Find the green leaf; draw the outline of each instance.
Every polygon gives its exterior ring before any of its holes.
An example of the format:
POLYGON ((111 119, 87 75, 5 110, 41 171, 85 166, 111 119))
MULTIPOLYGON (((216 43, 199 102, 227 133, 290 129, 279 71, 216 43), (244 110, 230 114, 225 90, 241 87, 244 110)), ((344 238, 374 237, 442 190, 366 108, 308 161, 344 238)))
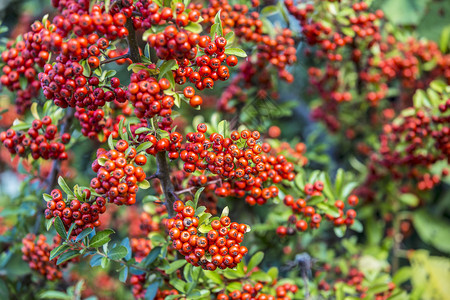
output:
POLYGON ((321 209, 325 214, 328 214, 333 216, 334 217, 338 217, 340 216, 339 211, 339 209, 333 205, 328 203, 318 203, 317 206, 317 208, 321 209))
POLYGON ((183 259, 182 259, 175 261, 169 264, 169 267, 165 270, 167 274, 171 274, 182 267, 183 266, 187 263, 187 261, 183 259))
POLYGON ((337 237, 341 238, 345 235, 346 229, 346 227, 344 226, 340 226, 338 227, 334 227, 334 231, 337 237))
POLYGON ((257 272, 253 272, 250 276, 251 279, 258 282, 268 282, 272 281, 272 280, 271 276, 261 271, 255 271, 257 272))
POLYGON ((229 129, 229 122, 226 120, 222 120, 218 125, 218 133, 222 135, 224 138, 229 137, 230 134, 229 129))
POLYGON ((67 234, 63 223, 60 217, 56 217, 55 220, 54 225, 57 232, 61 237, 64 240, 68 239, 67 238, 67 234))
POLYGON ((349 182, 343 186, 342 191, 340 195, 340 199, 344 201, 353 191, 359 184, 356 182, 349 182))
POLYGON ((196 191, 194 198, 194 209, 198 208, 197 207, 198 201, 201 194, 205 188, 206 187, 202 187, 196 191))
POLYGON ((140 182, 139 181, 138 186, 139 188, 144 190, 150 188, 150 184, 148 180, 144 180, 140 182))
POLYGON ((52 197, 48 194, 44 193, 43 196, 44 200, 47 202, 52 201, 52 197))
POLYGON ((247 273, 251 271, 257 266, 261 263, 264 257, 264 253, 262 251, 258 251, 260 252, 255 253, 250 260, 248 264, 247 273))
POLYGON ((73 296, 71 296, 63 292, 54 290, 48 290, 50 291, 45 291, 39 294, 39 299, 54 299, 69 300, 73 299, 73 296))
POLYGON ((153 143, 149 141, 147 142, 142 143, 136 148, 136 152, 138 153, 144 151, 153 146, 153 143))
POLYGON ((112 134, 110 134, 108 138, 108 145, 110 149, 114 149, 114 142, 112 134))
POLYGON ((268 16, 279 12, 278 6, 270 5, 265 7, 261 10, 260 14, 264 16, 268 16))
POLYGON ((416 207, 419 203, 419 199, 415 194, 409 193, 404 193, 399 196, 399 200, 403 203, 411 207, 416 207))
POLYGON ((243 50, 238 48, 226 48, 225 50, 225 54, 229 55, 233 55, 235 56, 244 58, 247 57, 247 53, 243 50))
POLYGON ((362 224, 359 220, 355 219, 353 224, 350 226, 350 230, 351 229, 355 231, 360 233, 363 232, 364 229, 362 224))
MULTIPOLYGON (((223 30, 221 18, 220 16, 221 10, 219 10, 215 16, 214 23, 218 25, 216 30, 214 31, 217 35, 218 36, 223 36, 223 30)), ((211 39, 214 40, 214 38, 211 39)))
POLYGON ((141 127, 135 130, 135 134, 141 134, 146 132, 150 132, 152 130, 149 128, 145 127, 141 127))
POLYGON ((439 40, 439 45, 441 52, 446 53, 449 47, 450 43, 450 25, 445 27, 444 28, 441 33, 440 42, 439 40))
POLYGON ((210 291, 205 289, 201 290, 194 290, 190 293, 187 295, 187 299, 209 299, 209 297, 206 297, 210 295, 210 291))
POLYGON ((108 252, 108 257, 113 260, 120 260, 125 257, 128 253, 128 249, 124 246, 123 245, 119 245, 115 247, 108 252))
POLYGON ((165 61, 161 66, 160 68, 160 72, 158 78, 159 79, 163 78, 166 74, 167 73, 173 73, 171 72, 170 72, 175 65, 177 64, 176 60, 172 59, 172 60, 165 61))
POLYGON ((61 254, 65 251, 70 248, 67 244, 63 244, 55 248, 50 252, 50 256, 49 259, 52 260, 61 254))
POLYGON ((162 247, 158 246, 158 247, 153 248, 148 255, 142 262, 142 264, 146 267, 153 263, 159 255, 161 252, 162 247))
POLYGON ((58 185, 62 188, 64 192, 68 195, 74 196, 74 194, 73 192, 69 187, 65 181, 63 177, 59 176, 58 179, 58 185))
POLYGON ((100 247, 110 241, 111 239, 109 236, 115 232, 111 229, 107 229, 99 232, 90 240, 89 247, 94 248, 100 247))
POLYGON ((30 110, 32 114, 32 115, 35 119, 40 120, 39 113, 38 115, 37 108, 37 103, 35 102, 33 102, 30 108, 30 110))
POLYGON ((450 243, 447 241, 450 241, 450 223, 446 221, 435 216, 430 215, 428 212, 423 209, 416 211, 413 215, 413 221, 414 227, 422 240, 427 243, 431 244, 433 246, 437 249, 445 253, 450 254, 450 243))
POLYGON ((431 0, 384 0, 382 3, 381 8, 385 13, 386 17, 393 23, 396 25, 418 25, 421 19, 424 15, 426 10, 427 5, 431 0))
POLYGON ((223 283, 221 276, 218 273, 213 271, 209 271, 205 270, 204 273, 207 278, 213 282, 217 284, 222 285, 223 283))
POLYGON ((67 261, 71 259, 80 255, 79 251, 75 250, 70 250, 60 255, 57 261, 57 265, 58 265, 67 261))
POLYGON ((221 218, 225 216, 228 216, 229 214, 229 208, 227 205, 223 210, 220 217, 221 218))
POLYGON ((198 23, 195 23, 191 22, 186 26, 183 28, 186 30, 195 33, 201 33, 203 30, 202 26, 198 23))
POLYGON ((394 274, 392 280, 397 286, 399 286, 411 278, 412 273, 412 269, 410 266, 406 266, 401 268, 394 274))
POLYGON ((89 228, 86 228, 77 236, 75 241, 78 242, 80 241, 90 234, 93 230, 94 229, 87 227, 89 228))

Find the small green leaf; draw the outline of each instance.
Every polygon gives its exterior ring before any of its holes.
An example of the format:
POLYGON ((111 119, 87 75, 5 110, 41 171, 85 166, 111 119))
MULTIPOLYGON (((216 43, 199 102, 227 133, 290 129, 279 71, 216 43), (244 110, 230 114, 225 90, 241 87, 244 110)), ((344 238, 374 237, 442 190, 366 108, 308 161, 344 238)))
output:
POLYGON ((404 193, 399 196, 399 200, 403 203, 411 207, 416 207, 419 203, 419 199, 415 194, 409 193, 404 193))
POLYGON ((109 236, 115 232, 111 229, 107 229, 99 232, 90 240, 89 247, 94 248, 100 247, 110 241, 111 239, 109 236))
POLYGON ((58 185, 62 188, 64 192, 68 195, 74 196, 74 194, 73 192, 69 187, 65 181, 63 177, 59 176, 58 179, 58 185))
POLYGON ((60 255, 57 261, 57 265, 61 265, 60 264, 65 262, 71 259, 80 255, 79 251, 75 250, 70 250, 60 255))
POLYGON ((198 23, 195 23, 191 22, 186 26, 183 28, 186 30, 195 33, 201 33, 203 30, 202 26, 198 23))
POLYGON ((260 252, 255 253, 250 260, 248 264, 247 273, 251 271, 257 266, 261 263, 264 257, 264 253, 262 251, 258 251, 260 252))
POLYGON ((55 228, 57 232, 61 237, 64 241, 65 240, 67 239, 67 235, 64 224, 63 223, 60 217, 56 217, 54 222, 55 228))
POLYGON ((108 257, 113 260, 120 260, 125 257, 128 253, 128 251, 126 247, 122 245, 119 245, 115 247, 108 252, 108 257))
POLYGON ((150 185, 149 181, 144 179, 144 180, 138 183, 138 186, 139 188, 144 190, 150 188, 150 185))
POLYGON ((147 142, 141 143, 136 149, 136 153, 140 153, 140 152, 144 151, 153 146, 153 143, 149 141, 147 142))
POLYGON ((142 262, 142 264, 146 267, 153 263, 159 255, 161 252, 162 247, 158 246, 158 247, 153 248, 148 255, 142 262))
POLYGON ((50 256, 49 259, 52 260, 61 254, 65 251, 70 248, 67 244, 63 244, 55 248, 50 252, 50 256))
POLYGON ((163 78, 166 74, 167 73, 171 73, 172 68, 177 64, 176 60, 172 59, 172 60, 165 61, 161 66, 160 68, 160 72, 158 78, 159 79, 163 78))
POLYGON ((229 214, 229 208, 227 205, 223 210, 221 214, 221 215, 220 219, 221 218, 225 216, 228 216, 229 214))
POLYGON ((167 274, 171 274, 182 267, 183 266, 187 263, 187 261, 183 259, 182 259, 175 261, 169 264, 169 267, 165 270, 167 274))
POLYGON ((94 229, 87 227, 89 228, 86 228, 77 236, 75 241, 77 242, 80 241, 90 234, 93 230, 94 229))
POLYGON ((340 226, 338 227, 334 227, 334 231, 337 237, 341 238, 345 235, 346 229, 346 227, 344 226, 340 226))
POLYGON ((196 191, 194 198, 194 209, 198 208, 197 207, 198 201, 201 194, 205 188, 206 187, 202 187, 196 191))
POLYGON ((38 115, 37 109, 37 105, 39 105, 35 102, 33 102, 30 108, 30 110, 32 114, 32 115, 35 119, 40 120, 39 113, 38 115))
POLYGON ((152 283, 147 287, 147 288, 144 299, 145 298, 147 300, 153 300, 157 294, 160 283, 161 282, 157 281, 152 283))
POLYGON ((238 48, 226 48, 225 50, 225 54, 232 55, 243 58, 247 57, 247 53, 243 50, 238 48))

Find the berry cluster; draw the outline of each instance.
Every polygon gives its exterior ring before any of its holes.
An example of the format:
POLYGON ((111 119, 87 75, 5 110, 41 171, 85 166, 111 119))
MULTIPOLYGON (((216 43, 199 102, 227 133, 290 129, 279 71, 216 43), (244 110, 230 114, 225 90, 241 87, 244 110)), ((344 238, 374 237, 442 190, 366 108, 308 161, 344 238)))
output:
MULTIPOLYGON (((119 79, 114 76, 111 80, 111 87, 115 89, 104 92, 103 88, 99 87, 100 80, 97 76, 83 75, 84 68, 80 63, 71 60, 66 56, 61 55, 56 58, 57 63, 53 65, 49 64, 45 65, 43 73, 39 73, 39 79, 41 83, 45 97, 48 99, 53 99, 54 103, 59 106, 65 108, 69 106, 72 107, 86 108, 89 110, 94 110, 105 105, 108 102, 114 101, 125 102, 125 91, 119 87, 120 83, 119 79)), ((96 41, 99 45, 103 39, 96 41)), ((103 47, 107 47, 107 43, 103 47)), ((95 67, 91 64, 91 68, 95 67)))
POLYGON ((133 255, 137 262, 141 262, 150 252, 152 248, 151 242, 149 239, 143 238, 133 238, 130 240, 130 244, 132 251, 133 255))
POLYGON ((31 26, 32 30, 22 35, 23 40, 15 43, 11 42, 7 42, 7 49, 1 55, 2 60, 7 64, 2 69, 3 75, 0 76, 0 80, 1 84, 10 90, 17 92, 15 101, 16 109, 18 114, 24 114, 31 105, 31 99, 37 96, 40 90, 40 84, 36 77, 39 67, 43 67, 49 58, 48 46, 42 44, 42 41, 50 39, 50 32, 44 28, 41 22, 37 21, 31 26))
POLYGON ((139 27, 149 28, 153 25, 160 25, 165 23, 174 23, 180 28, 186 27, 190 22, 194 23, 199 21, 200 13, 194 6, 189 6, 189 9, 186 9, 185 5, 181 2, 177 2, 174 6, 170 7, 165 6, 159 7, 157 3, 147 0, 140 0, 135 3, 136 11, 140 13, 141 15, 139 19, 135 18, 134 23, 135 28, 141 28, 139 27))
POLYGON ((69 143, 71 137, 69 133, 64 133, 59 137, 57 136, 58 132, 57 126, 52 124, 52 118, 46 115, 42 120, 34 119, 31 126, 26 133, 22 131, 16 131, 11 128, 4 132, 0 132, 0 140, 9 151, 12 154, 16 154, 22 157, 27 157, 30 153, 33 159, 37 159, 41 158, 46 159, 55 159, 64 160, 69 157, 65 151, 65 144, 69 143))
POLYGON ((215 193, 222 197, 230 196, 243 197, 248 193, 246 200, 249 205, 263 204, 269 199, 278 196, 278 188, 273 185, 268 185, 269 181, 275 184, 285 180, 293 180, 295 176, 293 163, 289 162, 284 155, 273 156, 265 154, 270 152, 271 146, 265 142, 261 145, 256 142, 260 139, 260 132, 245 130, 240 132, 236 131, 231 132, 230 137, 224 138, 221 134, 213 133, 207 138, 205 134, 207 130, 206 124, 202 123, 197 126, 197 133, 188 133, 186 137, 189 143, 185 144, 185 149, 180 152, 180 157, 184 162, 184 170, 189 173, 199 170, 207 170, 225 180, 230 180, 230 182, 216 183, 215 193), (267 187, 263 186, 265 182, 267 187))
POLYGON ((263 23, 258 12, 254 11, 250 13, 248 6, 239 4, 234 5, 230 5, 228 0, 215 0, 209 2, 210 6, 201 10, 203 20, 202 23, 207 24, 212 24, 214 20, 214 16, 220 11, 221 20, 224 28, 224 35, 232 31, 236 34, 236 36, 244 41, 258 44, 257 45, 256 65, 264 67, 269 64, 276 67, 280 77, 288 82, 293 82, 293 77, 286 69, 286 67, 296 62, 296 50, 294 46, 295 42, 292 37, 292 33, 289 29, 285 29, 273 38, 269 35, 263 34, 263 23))
POLYGON ((138 184, 146 179, 146 175, 141 166, 147 164, 147 158, 145 155, 136 153, 136 149, 130 146, 126 140, 119 140, 116 144, 115 149, 107 151, 101 147, 97 152, 97 158, 92 164, 92 170, 97 173, 96 177, 92 179, 90 185, 97 193, 105 196, 109 202, 118 205, 133 205, 136 201, 136 194, 138 190, 138 184))
MULTIPOLYGON (((346 284, 355 288, 359 298, 364 300, 367 296, 367 292, 369 288, 363 286, 363 281, 365 280, 365 276, 363 272, 352 266, 348 271, 346 276, 342 278, 343 273, 340 267, 336 266, 333 270, 329 264, 325 264, 323 272, 321 271, 316 271, 314 275, 315 278, 322 278, 318 284, 318 289, 324 291, 330 291, 330 285, 329 281, 332 281, 333 288, 336 283, 342 282, 346 284), (336 275, 337 278, 333 282, 333 280, 329 278, 331 274, 336 275)), ((396 286, 394 282, 388 282, 386 290, 375 294, 375 298, 372 299, 381 300, 385 300, 391 297, 392 293, 396 286)))
MULTIPOLYGON (((431 174, 431 166, 439 161, 448 159, 450 156, 450 146, 449 132, 450 117, 445 114, 450 108, 450 101, 444 97, 435 113, 428 110, 417 109, 415 113, 399 118, 397 123, 386 124, 383 128, 383 132, 380 136, 380 143, 379 154, 373 154, 371 157, 372 161, 369 168, 371 172, 368 181, 374 183, 381 178, 385 176, 391 176, 396 180, 401 180, 405 178, 413 179, 418 182, 416 188, 420 190, 428 190, 440 182, 440 176, 431 174)), ((444 177, 449 173, 448 169, 443 169, 441 176, 444 177)))
MULTIPOLYGON (((318 228, 324 217, 336 227, 344 225, 349 226, 353 225, 356 216, 356 212, 353 208, 346 211, 344 216, 345 203, 341 200, 335 200, 334 205, 338 210, 340 216, 335 216, 323 213, 318 209, 314 208, 313 205, 308 205, 308 203, 314 196, 321 196, 324 186, 321 181, 317 181, 313 184, 307 183, 304 188, 305 197, 296 199, 291 195, 286 195, 283 202, 286 206, 291 207, 293 213, 289 218, 288 223, 295 225, 296 230, 303 232, 309 228, 318 228), (299 219, 296 214, 300 215, 299 219)), ((279 226, 276 231, 279 236, 283 237, 287 235, 292 235, 296 232, 291 227, 279 226)), ((357 205, 359 201, 358 197, 354 195, 350 195, 347 200, 348 204, 351 206, 357 205)))
MULTIPOLYGON (((184 85, 188 79, 198 90, 202 90, 206 88, 211 89, 214 87, 214 82, 218 80, 225 81, 230 77, 230 74, 228 66, 232 67, 237 65, 238 61, 237 57, 233 55, 229 55, 225 54, 225 47, 228 41, 223 37, 216 37, 213 42, 209 36, 203 36, 199 38, 199 45, 205 54, 197 57, 194 64, 187 59, 185 59, 179 63, 179 67, 176 71, 172 71, 177 84, 184 85)), ((201 104, 192 103, 194 95, 192 90, 185 88, 184 93, 186 97, 190 98, 190 102, 191 106, 196 106, 201 104)))
POLYGON ((190 206, 186 206, 180 201, 176 201, 173 206, 178 215, 166 221, 166 227, 169 231, 169 235, 173 242, 173 247, 186 257, 184 258, 194 266, 200 266, 206 270, 214 270, 218 267, 221 269, 234 268, 248 251, 246 247, 240 245, 247 230, 247 226, 244 224, 232 223, 229 217, 224 217, 212 221, 210 225, 212 229, 204 236, 200 236, 197 229, 199 225, 194 208, 190 206))
POLYGON ((251 299, 255 299, 278 300, 288 300, 293 299, 287 294, 290 293, 295 294, 299 288, 293 284, 287 283, 280 285, 275 289, 277 295, 272 295, 261 292, 265 284, 259 283, 252 285, 247 283, 242 286, 242 290, 235 290, 228 294, 222 293, 218 294, 216 300, 238 300, 251 299))
POLYGON ((62 278, 61 268, 67 265, 68 261, 62 264, 57 266, 55 260, 51 261, 49 260, 51 251, 59 245, 58 237, 54 239, 54 243, 51 247, 46 241, 46 237, 43 235, 39 235, 36 241, 36 236, 33 234, 29 234, 21 240, 23 245, 21 250, 23 254, 22 259, 28 263, 30 268, 38 272, 43 276, 52 281, 57 280, 62 278))
POLYGON ((151 118, 156 115, 163 117, 170 117, 172 113, 172 108, 174 104, 174 100, 173 96, 163 93, 170 88, 170 83, 167 79, 163 78, 158 82, 154 77, 150 77, 149 71, 145 70, 140 70, 140 71, 131 75, 130 82, 127 92, 125 94, 126 99, 130 101, 135 108, 134 112, 138 118, 151 118))
POLYGON ((75 237, 85 229, 88 228, 94 228, 101 225, 99 218, 106 210, 106 200, 102 197, 94 197, 91 202, 91 191, 88 189, 84 189, 81 200, 76 198, 71 200, 63 198, 62 192, 57 189, 52 190, 50 195, 52 199, 47 202, 47 208, 44 213, 46 219, 50 219, 54 217, 60 217, 67 231, 72 223, 76 223, 76 228, 72 231, 71 236, 75 237))

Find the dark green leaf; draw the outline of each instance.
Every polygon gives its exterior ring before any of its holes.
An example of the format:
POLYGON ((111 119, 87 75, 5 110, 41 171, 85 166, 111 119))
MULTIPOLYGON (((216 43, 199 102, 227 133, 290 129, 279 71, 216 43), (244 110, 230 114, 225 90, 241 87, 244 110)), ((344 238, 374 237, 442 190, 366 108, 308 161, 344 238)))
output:
POLYGON ((70 250, 66 252, 65 252, 59 256, 58 260, 57 261, 57 265, 58 265, 67 261, 71 259, 80 255, 79 251, 75 250, 70 250))
POLYGON ((70 248, 68 245, 64 244, 55 248, 50 252, 50 256, 49 259, 52 260, 61 254, 65 251, 70 248))
POLYGON ((64 225, 60 217, 56 217, 55 220, 54 225, 57 232, 61 237, 64 240, 68 239, 67 238, 67 233, 66 233, 64 225))
POLYGON ((125 257, 128 253, 128 251, 126 247, 121 245, 119 245, 115 247, 108 252, 108 257, 113 260, 120 260, 125 257))
POLYGON ((89 247, 94 248, 100 247, 101 246, 105 244, 111 240, 109 236, 115 232, 111 229, 107 229, 99 232, 90 240, 89 247))
POLYGON ((80 241, 90 234, 93 230, 94 229, 87 227, 89 228, 86 228, 77 236, 75 241, 77 242, 80 241))
POLYGON ((248 264, 247 273, 251 271, 257 266, 261 263, 264 257, 264 253, 262 251, 258 251, 260 252, 255 253, 250 260, 248 264))

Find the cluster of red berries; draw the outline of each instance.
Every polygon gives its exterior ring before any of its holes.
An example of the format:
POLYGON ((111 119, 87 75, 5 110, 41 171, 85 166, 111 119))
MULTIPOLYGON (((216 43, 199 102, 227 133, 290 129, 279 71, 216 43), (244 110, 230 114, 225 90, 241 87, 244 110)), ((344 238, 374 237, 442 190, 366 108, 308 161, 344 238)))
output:
POLYGON ((136 149, 130 146, 126 140, 119 140, 116 144, 114 149, 107 151, 101 147, 97 152, 97 158, 92 164, 92 170, 97 173, 96 177, 92 179, 90 185, 98 194, 103 195, 107 198, 109 202, 118 205, 133 205, 136 201, 136 194, 138 190, 138 183, 145 181, 146 175, 141 166, 147 164, 147 158, 145 155, 136 153, 136 149))
POLYGON ((68 262, 66 262, 57 266, 56 264, 56 260, 50 260, 50 253, 53 249, 57 247, 60 242, 60 238, 55 236, 53 245, 49 245, 46 241, 46 237, 43 235, 39 235, 36 241, 36 236, 33 234, 29 234, 21 240, 23 245, 21 250, 23 254, 22 259, 28 263, 30 268, 38 272, 43 276, 52 281, 57 280, 62 278, 62 274, 61 269, 66 266, 68 262))
POLYGON ((232 80, 220 97, 217 102, 217 108, 221 111, 229 113, 235 113, 236 109, 236 105, 230 105, 230 100, 236 100, 239 104, 247 102, 253 96, 248 92, 255 88, 256 88, 256 98, 264 100, 269 97, 275 100, 279 98, 279 94, 275 89, 274 83, 272 81, 271 75, 268 69, 249 61, 245 61, 240 66, 239 71, 232 79, 232 80))
POLYGON ((57 136, 58 132, 57 126, 52 124, 52 118, 46 115, 42 120, 37 119, 33 120, 32 124, 26 133, 23 131, 16 131, 11 128, 6 131, 0 133, 0 140, 11 154, 16 154, 22 157, 27 157, 30 153, 33 159, 37 159, 41 158, 46 159, 55 159, 64 160, 69 157, 65 151, 65 144, 69 143, 71 137, 69 133, 64 133, 59 137, 57 136))
MULTIPOLYGON (((132 275, 130 278, 130 283, 132 286, 132 292, 135 299, 145 299, 145 296, 147 289, 145 286, 146 280, 146 274, 142 274, 140 275, 132 275)), ((163 289, 160 287, 157 292, 154 299, 157 300, 162 300, 166 299, 166 297, 173 295, 177 295, 180 293, 175 289, 170 288, 168 289, 163 289)))
MULTIPOLYGON (((323 182, 317 180, 314 184, 306 183, 304 189, 305 197, 296 199, 291 195, 286 195, 283 201, 285 205, 292 208, 293 214, 289 217, 288 222, 289 224, 293 224, 297 230, 303 232, 309 228, 319 228, 324 216, 329 221, 333 222, 334 226, 337 227, 344 225, 349 226, 353 225, 356 216, 356 212, 353 208, 346 211, 344 216, 345 203, 341 200, 336 200, 334 206, 338 209, 339 215, 337 217, 324 213, 320 213, 320 210, 316 210, 312 205, 308 205, 308 201, 315 196, 321 196, 324 187, 323 182), (301 218, 298 218, 296 214, 300 214, 301 218)), ((278 235, 282 237, 295 234, 294 228, 283 226, 279 226, 276 231, 278 235)), ((359 201, 358 197, 354 195, 350 195, 347 200, 349 205, 353 206, 357 205, 359 201)))
MULTIPOLYGON (((89 2, 86 7, 85 1, 79 1, 69 0, 67 1, 54 1, 53 5, 59 9, 62 13, 55 16, 52 22, 56 28, 56 33, 60 36, 58 40, 61 45, 62 52, 67 49, 62 39, 67 36, 72 32, 79 36, 84 36, 96 32, 103 35, 110 41, 128 36, 128 30, 125 26, 127 18, 131 17, 132 11, 123 7, 122 12, 116 5, 112 7, 108 13, 103 10, 106 8, 96 4, 90 9, 89 2)), ((70 52, 80 52, 82 49, 71 50, 68 42, 67 45, 70 52)))
POLYGON ((155 2, 147 0, 140 0, 135 3, 136 11, 141 14, 139 17, 134 19, 134 23, 135 27, 140 27, 149 28, 153 25, 161 25, 161 23, 167 22, 174 23, 180 28, 186 27, 190 22, 194 23, 199 21, 200 17, 200 13, 194 6, 190 6, 187 10, 183 2, 178 2, 172 7, 163 6, 161 7, 155 2))
POLYGON ((269 180, 275 184, 285 180, 292 181, 295 176, 293 164, 282 155, 274 156, 265 154, 270 152, 271 147, 267 142, 260 145, 256 142, 260 139, 260 132, 245 130, 240 132, 236 131, 231 132, 230 137, 224 137, 216 132, 206 138, 205 134, 207 130, 206 124, 202 123, 197 126, 197 133, 188 133, 186 137, 189 143, 185 144, 185 149, 180 152, 180 157, 184 162, 184 170, 189 173, 199 170, 207 170, 225 180, 234 179, 232 182, 216 183, 215 193, 221 197, 231 196, 244 197, 247 193, 246 202, 251 205, 257 204, 262 205, 269 199, 278 196, 278 187, 269 184, 269 180))
MULTIPOLYGON (((391 176, 396 180, 401 180, 407 178, 413 179, 417 181, 417 188, 420 190, 428 190, 440 182, 440 176, 436 174, 431 176, 431 166, 435 163, 442 160, 447 160, 450 156, 450 146, 449 131, 450 117, 444 114, 450 109, 450 100, 443 99, 439 106, 439 112, 436 114, 427 110, 418 109, 413 115, 401 117, 398 123, 386 124, 383 128, 383 132, 380 136, 380 143, 379 154, 374 154, 371 156, 372 162, 369 168, 371 172, 368 181, 374 183, 382 177, 387 175, 391 176)), ((449 173, 448 169, 443 169, 441 176, 445 178, 449 173)))
MULTIPOLYGON (((199 34, 184 30, 178 30, 176 26, 170 25, 165 28, 163 32, 148 35, 147 41, 151 47, 155 47, 157 56, 161 59, 165 60, 176 59, 180 62, 186 59, 189 61, 194 59, 197 55, 198 50, 197 46, 200 42, 200 36, 199 34)), ((205 47, 204 37, 202 37, 202 43, 205 47)))
MULTIPOLYGON (((237 65, 238 61, 237 57, 233 55, 229 55, 225 54, 225 47, 228 41, 223 37, 216 37, 213 42, 209 36, 201 36, 199 39, 199 45, 205 54, 197 57, 194 64, 187 59, 178 62, 180 67, 175 71, 172 71, 177 84, 184 85, 188 79, 198 90, 202 90, 206 88, 212 89, 216 80, 226 81, 230 76, 230 74, 228 66, 232 67, 237 65)), ((191 98, 193 97, 191 91, 185 89, 184 93, 186 97, 191 98)), ((192 104, 192 98, 190 101, 192 106, 197 106, 192 104)))
POLYGON ((150 252, 152 248, 152 245, 150 240, 146 238, 131 238, 130 243, 133 255, 137 262, 141 262, 150 252))
POLYGON ((62 193, 59 189, 53 189, 51 193, 52 200, 47 202, 47 208, 44 213, 46 219, 50 219, 54 217, 60 217, 67 231, 73 222, 76 224, 76 228, 72 231, 71 236, 75 237, 85 229, 98 227, 102 224, 98 217, 106 211, 106 200, 102 197, 94 197, 93 201, 90 201, 91 196, 91 192, 88 188, 83 190, 83 199, 64 199, 62 193))
POLYGON ((184 258, 194 266, 200 266, 206 270, 215 270, 217 267, 221 269, 234 268, 248 252, 247 247, 238 245, 242 242, 248 227, 244 224, 232 223, 229 217, 224 216, 211 222, 211 230, 204 236, 200 236, 197 229, 199 225, 199 221, 195 214, 194 208, 190 206, 186 206, 180 201, 176 201, 173 206, 178 215, 166 221, 166 227, 169 231, 169 235, 173 242, 173 247, 186 257, 184 258))
POLYGON ((273 38, 263 33, 263 23, 258 12, 254 11, 250 12, 248 6, 240 4, 230 5, 228 0, 215 0, 209 2, 210 6, 201 10, 204 24, 213 24, 215 16, 219 11, 225 34, 231 31, 235 32, 236 36, 248 42, 257 43, 256 65, 261 66, 273 65, 277 68, 279 76, 288 82, 293 82, 293 77, 286 69, 286 67, 296 62, 296 50, 294 46, 295 42, 292 37, 292 32, 288 29, 283 29, 282 33, 277 35, 273 38))
POLYGON ((170 117, 172 113, 172 108, 174 104, 174 100, 173 96, 165 94, 164 91, 170 89, 170 83, 167 79, 163 78, 158 82, 154 77, 150 77, 149 71, 145 70, 140 70, 140 71, 131 75, 130 82, 128 89, 125 95, 126 99, 130 101, 134 107, 134 112, 138 118, 151 118, 156 115, 163 117, 170 117))
POLYGON ((287 294, 290 293, 295 294, 298 290, 297 286, 293 284, 287 283, 280 285, 275 289, 276 295, 267 294, 261 292, 265 284, 259 283, 252 285, 247 283, 242 286, 242 290, 235 290, 228 294, 222 293, 218 294, 216 298, 218 300, 243 300, 247 299, 270 300, 288 300, 293 299, 287 294))
MULTIPOLYGON (((61 55, 56 58, 57 63, 53 65, 47 63, 44 67, 44 72, 39 74, 39 79, 41 83, 45 97, 53 100, 56 105, 65 108, 69 106, 74 107, 86 108, 89 110, 94 110, 105 105, 108 102, 114 101, 121 102, 125 102, 125 91, 119 87, 120 83, 119 79, 114 76, 111 80, 111 87, 115 89, 104 92, 103 88, 99 87, 100 81, 99 77, 93 76, 87 77, 83 74, 84 68, 80 63, 71 60, 66 56, 61 55)), ((98 43, 103 40, 101 38, 98 43)))
MULTIPOLYGON (((347 275, 343 278, 339 276, 343 275, 340 267, 336 267, 332 270, 331 266, 329 264, 325 264, 323 270, 323 271, 316 271, 314 275, 315 278, 323 278, 319 281, 318 285, 318 289, 324 291, 330 291, 330 285, 326 279, 331 280, 327 278, 324 278, 323 273, 325 271, 326 275, 333 274, 338 277, 332 282, 333 286, 338 283, 342 282, 350 286, 355 287, 357 293, 360 299, 365 299, 367 296, 368 287, 363 287, 362 284, 365 278, 365 274, 354 267, 349 268, 347 275)), ((388 300, 396 286, 394 282, 388 282, 388 290, 375 294, 375 300, 388 300)))
POLYGON ((43 67, 49 57, 48 47, 42 44, 42 40, 49 40, 49 31, 44 29, 42 23, 36 21, 32 26, 32 31, 23 34, 23 40, 15 43, 11 41, 7 43, 7 49, 1 55, 2 60, 7 64, 2 69, 3 75, 0 76, 0 81, 2 85, 6 87, 11 91, 17 92, 15 102, 17 114, 24 114, 31 105, 31 100, 38 95, 40 88, 40 84, 36 77, 38 67, 43 67), (25 84, 21 84, 22 79, 25 84))

